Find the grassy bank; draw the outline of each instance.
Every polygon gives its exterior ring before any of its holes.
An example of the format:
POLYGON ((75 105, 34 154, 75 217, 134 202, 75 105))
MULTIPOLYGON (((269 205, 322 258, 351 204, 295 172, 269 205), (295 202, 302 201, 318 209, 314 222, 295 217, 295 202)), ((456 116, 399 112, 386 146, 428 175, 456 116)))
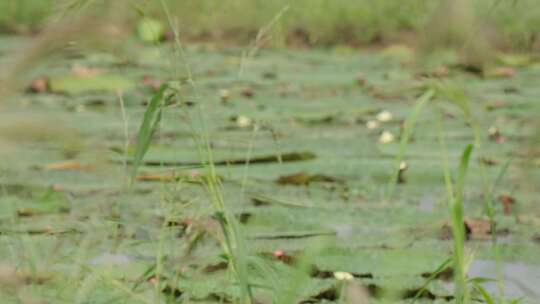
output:
MULTIPOLYGON (((341 44, 357 45, 392 40, 423 36, 432 25, 434 20, 441 25, 452 28, 461 25, 464 11, 472 17, 474 26, 481 29, 481 35, 495 37, 498 47, 526 49, 537 47, 540 24, 540 8, 535 0, 482 0, 467 4, 472 1, 417 0, 405 1, 381 0, 377 1, 317 0, 276 0, 272 1, 254 0, 231 0, 215 2, 210 0, 190 1, 167 1, 183 35, 195 39, 205 39, 241 43, 251 40, 261 28, 287 6, 287 11, 272 30, 272 43, 276 45, 292 44, 299 45, 318 45, 341 44)), ((0 30, 26 32, 39 30, 48 16, 63 5, 51 0, 21 0, 0 2, 0 30)), ((142 13, 156 17, 162 17, 159 1, 134 1, 129 3, 133 8, 133 21, 142 13)))

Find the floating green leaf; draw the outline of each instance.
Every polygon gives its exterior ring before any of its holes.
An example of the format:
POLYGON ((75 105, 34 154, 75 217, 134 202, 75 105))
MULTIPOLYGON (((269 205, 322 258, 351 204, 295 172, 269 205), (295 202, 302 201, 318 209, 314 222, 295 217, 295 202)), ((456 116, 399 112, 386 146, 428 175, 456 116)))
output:
POLYGON ((114 74, 97 74, 99 75, 81 76, 74 75, 54 76, 50 77, 50 88, 52 92, 73 95, 77 95, 90 92, 110 91, 113 92, 117 90, 127 91, 135 86, 135 82, 130 79, 120 75, 114 74))

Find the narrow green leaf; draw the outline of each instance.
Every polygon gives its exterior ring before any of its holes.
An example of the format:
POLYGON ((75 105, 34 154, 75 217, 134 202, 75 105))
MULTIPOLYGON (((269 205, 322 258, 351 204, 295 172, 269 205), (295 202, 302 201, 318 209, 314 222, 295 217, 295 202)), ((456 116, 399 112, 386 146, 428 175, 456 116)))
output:
POLYGON ((427 289, 427 286, 436 278, 438 274, 445 270, 452 261, 452 257, 449 257, 440 264, 437 268, 426 280, 426 281, 418 291, 415 295, 411 303, 412 304, 414 304, 422 295, 427 289))
POLYGON ((131 183, 133 183, 139 167, 150 145, 152 138, 156 131, 161 120, 162 112, 160 105, 161 102, 164 98, 168 85, 164 83, 160 88, 153 96, 150 101, 144 114, 144 116, 139 129, 137 141, 133 158, 131 176, 131 183))
POLYGON ((391 176, 388 182, 387 191, 387 199, 389 199, 393 196, 395 189, 396 184, 398 180, 399 168, 405 154, 409 140, 414 129, 416 123, 421 112, 426 104, 434 97, 435 91, 431 89, 419 97, 413 110, 408 117, 405 123, 403 134, 401 137, 399 153, 396 157, 395 161, 396 165, 395 164, 396 171, 391 176))
POLYGON ((473 144, 468 144, 462 153, 456 184, 455 192, 453 200, 451 203, 452 228, 454 239, 454 266, 456 273, 455 278, 457 303, 469 303, 469 293, 467 289, 465 258, 465 250, 464 246, 465 238, 464 219, 462 197, 463 199, 463 189, 465 184, 465 180, 470 158, 473 148, 473 144))
POLYGON ((481 284, 477 282, 473 282, 473 285, 476 290, 481 294, 486 304, 495 304, 495 301, 492 296, 488 293, 486 289, 480 285, 481 284))
POLYGON ((465 149, 462 155, 461 159, 460 164, 457 181, 456 182, 456 199, 461 199, 467 171, 471 154, 473 149, 473 145, 472 144, 468 144, 465 149))
POLYGON ((476 277, 468 279, 468 282, 474 284, 480 284, 490 282, 497 282, 497 280, 491 278, 479 277, 476 277))

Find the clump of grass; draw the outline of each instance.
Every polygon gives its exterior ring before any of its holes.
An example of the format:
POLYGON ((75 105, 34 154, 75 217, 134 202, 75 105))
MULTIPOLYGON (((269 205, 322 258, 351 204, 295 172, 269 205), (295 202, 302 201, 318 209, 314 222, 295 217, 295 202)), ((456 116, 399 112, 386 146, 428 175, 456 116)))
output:
MULTIPOLYGON (((479 168, 478 172, 482 182, 482 189, 484 201, 484 207, 485 215, 489 218, 490 225, 492 249, 496 257, 497 269, 497 281, 499 284, 499 297, 504 300, 504 279, 501 269, 502 260, 500 247, 497 243, 497 229, 495 201, 495 191, 500 184, 510 165, 511 158, 504 163, 495 179, 490 183, 488 176, 486 165, 482 162, 478 163, 479 168)), ((432 84, 433 87, 441 97, 446 98, 460 109, 464 119, 471 128, 477 155, 483 156, 483 148, 480 124, 473 113, 470 100, 462 86, 449 82, 437 82, 432 84)), ((481 286, 481 281, 476 278, 466 281, 483 296, 488 303, 490 300, 489 296, 481 286)), ((439 125, 440 130, 438 134, 442 134, 442 130, 439 125)), ((446 174, 444 179, 448 181, 446 174)), ((444 145, 444 140, 440 142, 444 145)), ((449 158, 445 155, 444 159, 449 158)))
MULTIPOLYGON (((223 238, 221 244, 224 252, 223 257, 226 261, 236 280, 240 293, 238 303, 243 304, 249 304, 253 303, 253 294, 249 279, 248 269, 249 261, 249 254, 242 230, 237 220, 231 212, 226 206, 222 191, 222 185, 221 180, 218 176, 214 163, 212 150, 201 112, 199 111, 200 119, 202 123, 202 129, 199 133, 193 130, 193 135, 199 155, 201 163, 207 172, 204 178, 204 185, 208 194, 214 213, 214 218, 219 222, 223 238)), ((181 59, 184 64, 188 79, 188 84, 192 86, 194 91, 198 92, 189 63, 186 57, 179 33, 170 13, 169 6, 165 0, 161 0, 160 4, 162 11, 165 15, 169 26, 173 33, 174 37, 174 52, 176 56, 173 60, 181 59)), ((175 76, 179 72, 175 70, 175 76)))

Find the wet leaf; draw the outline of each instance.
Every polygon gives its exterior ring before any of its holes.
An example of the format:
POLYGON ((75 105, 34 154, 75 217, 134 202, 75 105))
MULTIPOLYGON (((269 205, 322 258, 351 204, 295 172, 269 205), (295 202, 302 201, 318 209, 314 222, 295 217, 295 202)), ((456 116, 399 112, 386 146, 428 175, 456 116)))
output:
POLYGON ((503 64, 507 66, 521 67, 526 66, 532 63, 533 59, 530 54, 506 53, 502 53, 497 56, 498 60, 503 64))
MULTIPOLYGON (((316 302, 325 301, 329 301, 333 302, 337 300, 339 297, 339 295, 336 287, 332 287, 327 289, 326 289, 312 296, 311 299, 318 301, 316 302)), ((299 302, 302 303, 312 303, 307 301, 302 301, 304 302, 299 302)))
POLYGON ((500 143, 503 143, 507 141, 508 139, 506 136, 502 135, 500 129, 494 126, 491 126, 488 130, 489 138, 492 142, 493 141, 500 143))
POLYGON ((200 172, 196 171, 166 171, 168 172, 148 173, 142 173, 136 176, 136 180, 144 182, 166 182, 182 180, 190 182, 197 182, 202 183, 204 176, 201 176, 200 172))
MULTIPOLYGON (((315 154, 311 152, 289 152, 281 154, 273 155, 258 155, 252 156, 249 160, 249 164, 277 163, 282 162, 289 162, 306 161, 311 160, 316 158, 315 154)), ((139 163, 146 166, 198 166, 202 164, 199 162, 177 161, 146 160, 139 163)), ((224 165, 245 165, 247 161, 246 159, 216 159, 213 164, 219 166, 224 165)), ((132 160, 128 160, 129 164, 133 162, 132 160)))
POLYGON ((250 239, 262 239, 266 240, 285 239, 296 239, 309 238, 323 236, 331 236, 336 234, 336 231, 325 230, 327 231, 290 231, 279 233, 259 233, 250 235, 250 239))
POLYGON ((29 91, 33 93, 41 93, 46 92, 50 89, 49 83, 49 79, 46 77, 41 77, 33 80, 31 82, 28 88, 29 91))
POLYGON ((76 65, 72 67, 72 74, 79 77, 94 77, 99 75, 103 73, 101 69, 89 67, 84 65, 76 65))
POLYGON ((516 204, 516 200, 508 193, 504 193, 500 195, 499 199, 503 206, 504 214, 508 215, 512 214, 512 206, 516 204))
POLYGON ((277 79, 277 74, 273 72, 265 72, 262 74, 262 78, 265 79, 277 79))
POLYGON ((209 265, 204 268, 204 272, 209 273, 217 272, 218 271, 225 270, 229 267, 229 263, 225 261, 223 261, 216 264, 209 265))
MULTIPOLYGON (((486 219, 478 218, 466 217, 464 221, 465 235, 468 241, 469 239, 486 240, 491 239, 492 231, 491 222, 486 219)), ((441 239, 451 239, 452 237, 449 223, 446 223, 443 225, 441 239)), ((505 235, 510 232, 506 229, 497 230, 497 235, 505 235)))
POLYGON ((485 103, 485 107, 487 111, 492 111, 496 110, 501 109, 507 106, 506 102, 505 102, 501 100, 497 100, 493 101, 485 103))
POLYGON ((352 304, 366 304, 370 303, 370 293, 368 289, 364 286, 356 282, 348 282, 345 286, 344 293, 344 297, 345 303, 352 304))
POLYGON ((297 121, 307 124, 315 125, 320 124, 329 124, 335 122, 340 115, 341 117, 341 112, 337 112, 335 113, 311 114, 305 114, 301 116, 298 116, 294 118, 297 121))
POLYGON ((409 47, 405 45, 399 44, 394 44, 385 48, 382 52, 382 54, 389 57, 394 58, 403 62, 409 61, 413 59, 414 55, 414 51, 409 47))
POLYGON ((251 199, 254 205, 258 207, 272 205, 272 204, 276 205, 280 205, 288 207, 301 208, 311 207, 307 205, 303 205, 298 203, 286 201, 279 199, 274 198, 260 194, 251 194, 251 199))
POLYGON ((291 255, 286 253, 284 250, 280 249, 277 249, 279 250, 275 250, 272 254, 272 257, 286 264, 292 264, 296 262, 296 258, 295 257, 291 255))
POLYGON ((496 78, 510 78, 515 76, 517 72, 515 68, 511 67, 497 67, 495 68, 489 69, 485 71, 484 75, 487 77, 496 78))
POLYGON ((76 170, 80 170, 85 171, 90 169, 90 167, 78 161, 62 161, 60 162, 56 162, 45 165, 41 168, 44 170, 69 170, 67 169, 76 170))
POLYGON ((500 161, 497 160, 486 156, 483 156, 479 158, 478 161, 488 166, 495 166, 500 164, 500 161))
POLYGON ((358 73, 356 76, 355 81, 357 85, 362 87, 366 85, 367 81, 364 74, 362 73, 358 73))
POLYGON ((446 65, 442 65, 430 71, 419 74, 420 77, 424 77, 441 78, 448 77, 450 73, 450 70, 448 66, 446 65))
POLYGON ((341 182, 337 178, 325 175, 317 174, 309 174, 305 172, 301 172, 289 175, 281 176, 276 180, 277 183, 283 185, 308 185, 313 182, 319 182, 332 183, 341 182))
POLYGON ((243 94, 241 95, 247 98, 251 98, 254 97, 255 93, 253 89, 254 88, 248 87, 247 87, 243 89, 241 93, 243 94))
POLYGON ((159 91, 160 87, 164 84, 164 81, 156 79, 150 75, 144 75, 140 82, 142 84, 149 87, 153 90, 155 91, 159 91))

